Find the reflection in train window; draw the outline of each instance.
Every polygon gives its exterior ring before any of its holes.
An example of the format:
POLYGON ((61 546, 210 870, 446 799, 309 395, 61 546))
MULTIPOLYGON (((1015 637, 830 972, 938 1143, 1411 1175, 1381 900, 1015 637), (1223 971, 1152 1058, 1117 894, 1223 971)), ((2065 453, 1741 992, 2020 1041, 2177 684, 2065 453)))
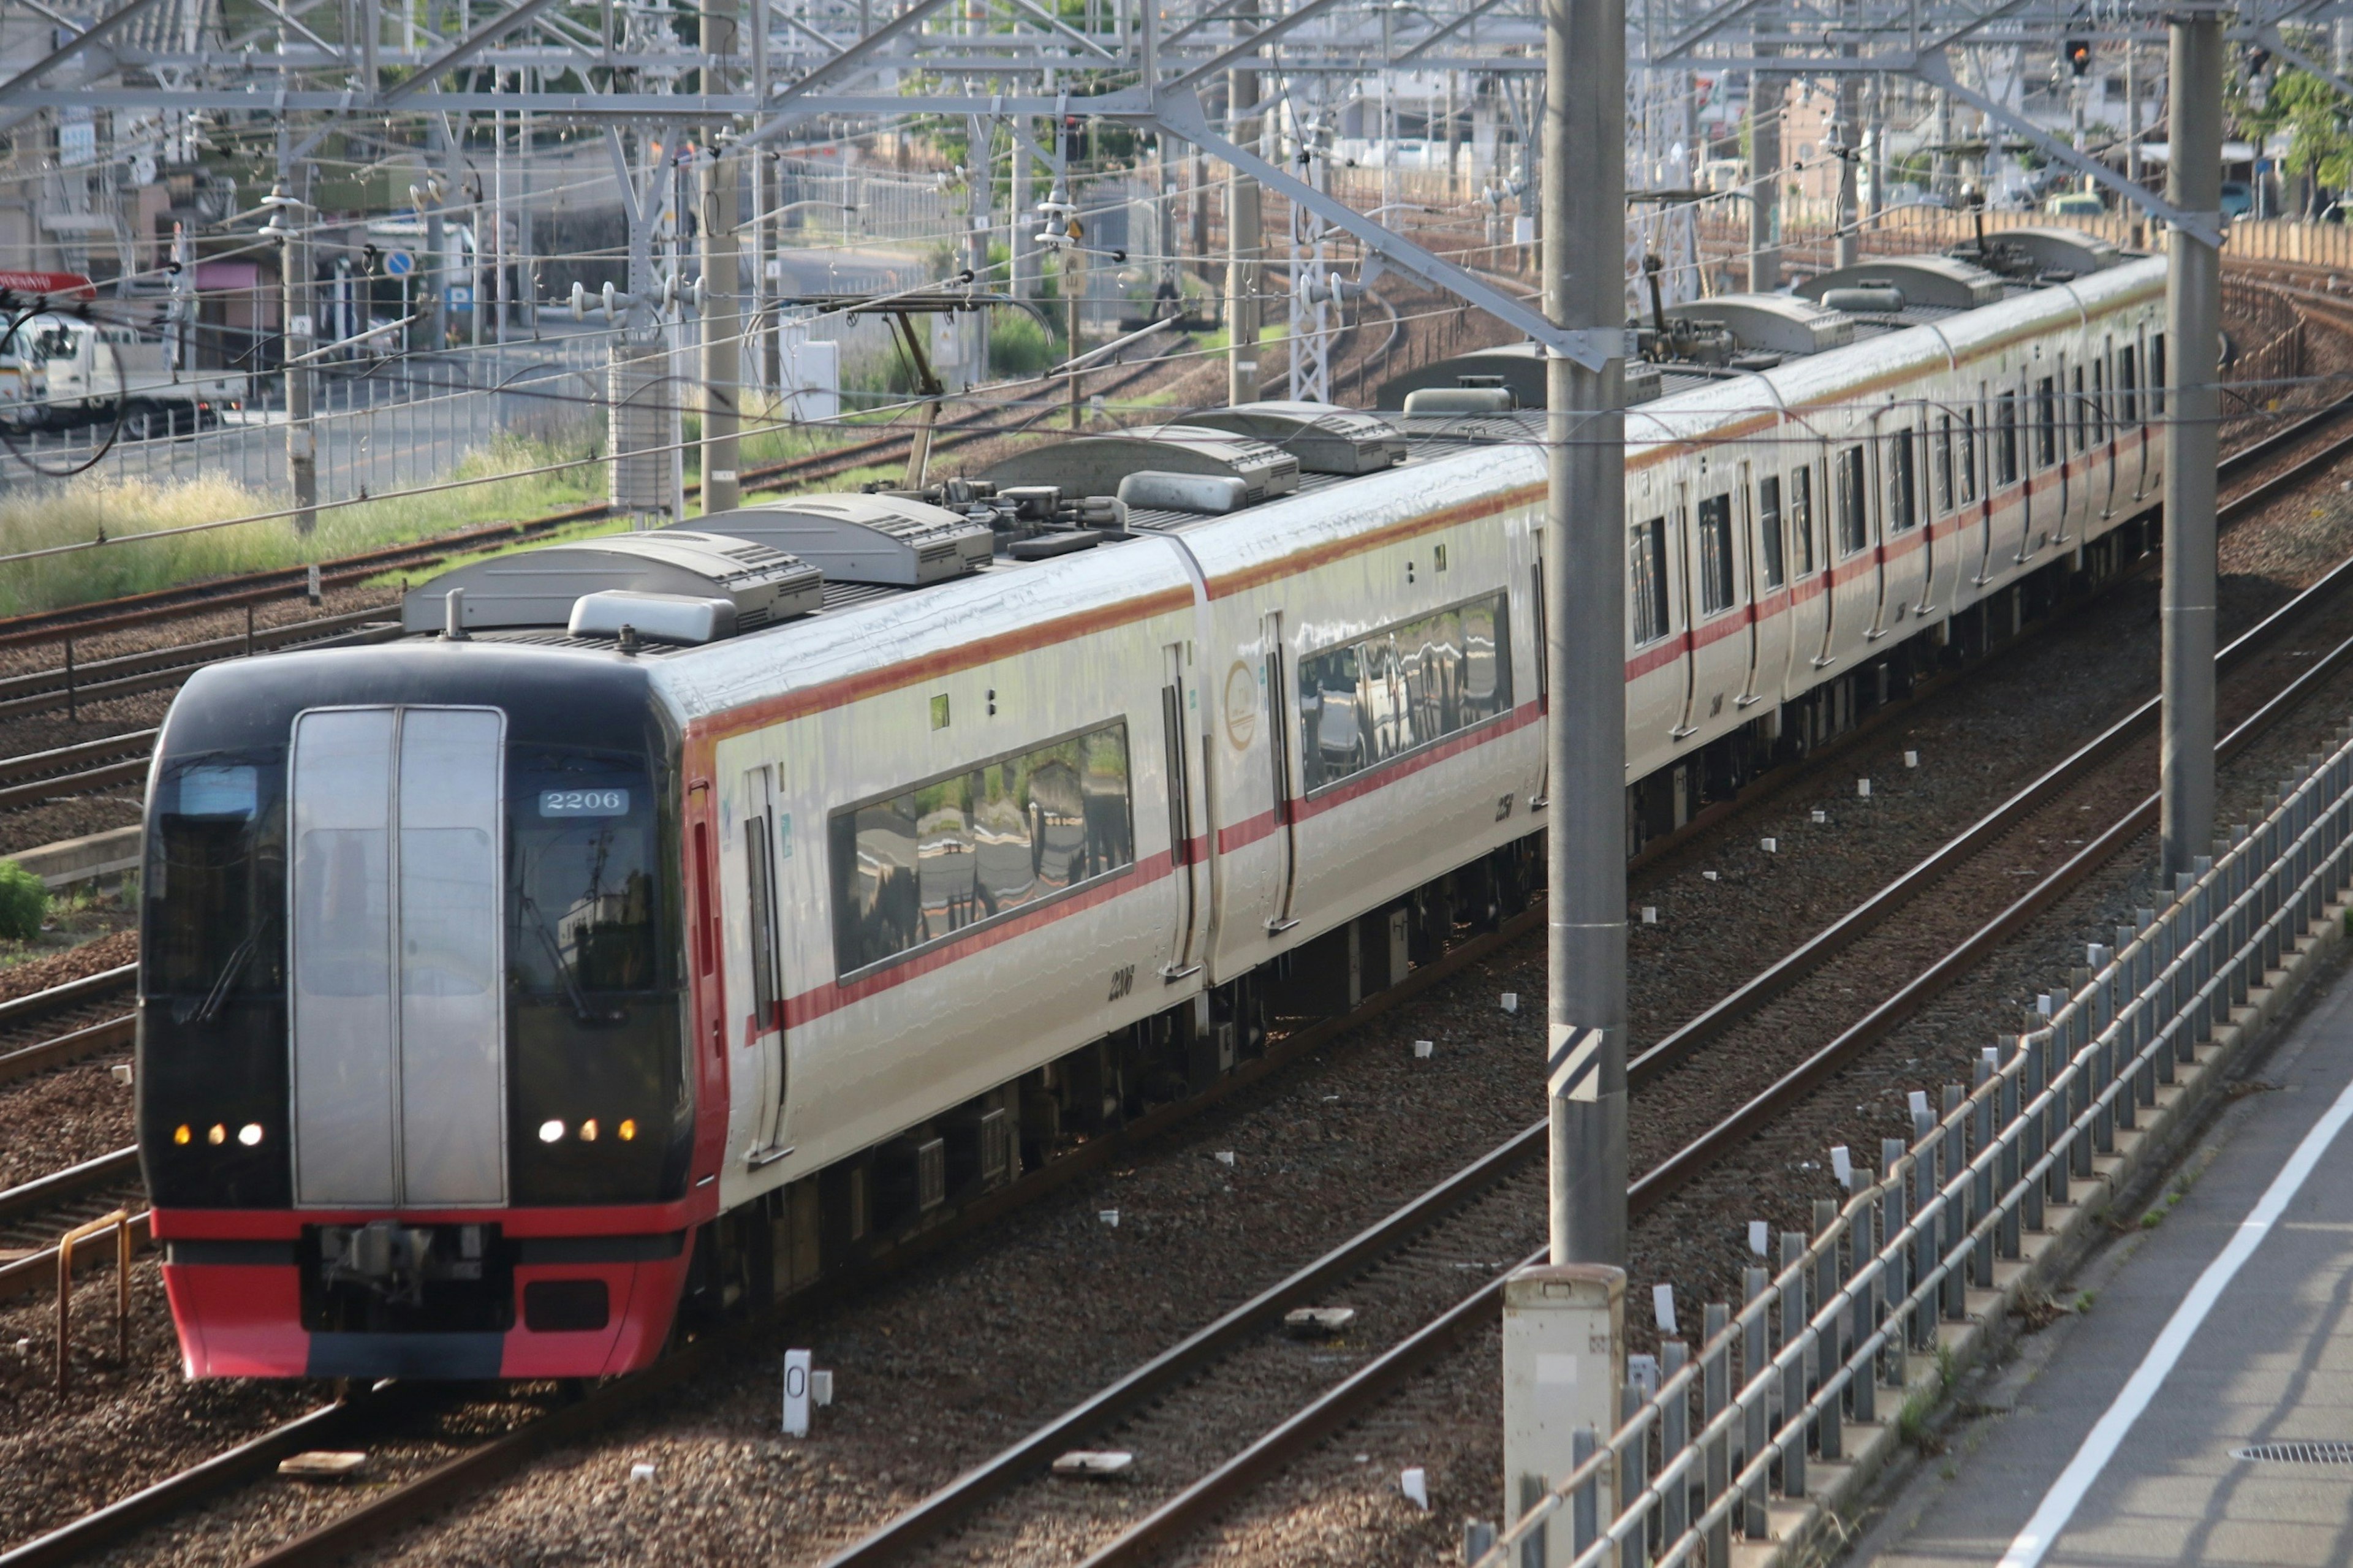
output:
POLYGON ((1934 514, 1941 515, 1950 510, 1955 503, 1954 435, 1955 421, 1949 413, 1939 416, 1935 437, 1935 482, 1934 514))
POLYGON ((1893 434, 1889 446, 1887 526, 1891 532, 1905 532, 1919 523, 1914 438, 1915 433, 1909 427, 1901 427, 1893 434))
POLYGON ((1812 531, 1811 477, 1810 466, 1801 465, 1789 473, 1788 519, 1791 537, 1797 547, 1797 570, 1799 575, 1809 575, 1817 568, 1815 537, 1812 531))
POLYGON ((1785 580, 1785 560, 1780 506, 1780 481, 1778 477, 1760 478, 1758 484, 1759 521, 1758 534, 1764 587, 1768 590, 1779 588, 1785 580))
POLYGON ((1731 607, 1734 596, 1734 571, 1731 499, 1728 493, 1703 498, 1698 506, 1699 574, 1703 614, 1713 615, 1731 607))
POLYGON ((2117 374, 2121 421, 2125 426, 2132 426, 2139 425, 2138 392, 2136 378, 2136 349, 2127 344, 2119 351, 2117 374))
POLYGON ((1362 770, 1401 756, 1510 710, 1510 658, 1505 597, 1498 592, 1300 658, 1298 681, 1302 784, 1309 795, 1362 770))
POLYGON ((2161 417, 2166 412, 2168 374, 2165 336, 2161 331, 2151 335, 2148 342, 2147 380, 2149 411, 2152 417, 2161 417))
POLYGON ((1861 551, 1869 542, 1865 500, 1864 454, 1862 446, 1844 447, 1838 455, 1836 476, 1836 500, 1840 552, 1843 555, 1861 551))
POLYGON ((838 968, 845 976, 1072 890, 1134 864, 1126 724, 1117 721, 1032 750, 998 758, 831 815, 830 841, 838 968))
POLYGON ((2050 467, 2058 460, 2059 449, 2058 422, 2059 416, 2054 377, 2043 377, 2037 382, 2035 393, 2035 434, 2036 465, 2038 468, 2050 467))
POLYGON ((1996 484, 2000 487, 2007 487, 2016 483, 2019 478, 2020 459, 2018 421, 2018 395, 2014 393, 2005 392, 1998 398, 1996 413, 1996 484))
POLYGON ((1658 639, 1669 631, 1669 604, 1663 516, 1648 520, 1630 529, 1629 544, 1630 616, 1633 641, 1637 646, 1658 639))
POLYGON ((1957 466, 1958 499, 1963 504, 1976 500, 1978 493, 1978 463, 1975 408, 1965 408, 1962 412, 1958 434, 1959 449, 1957 466))

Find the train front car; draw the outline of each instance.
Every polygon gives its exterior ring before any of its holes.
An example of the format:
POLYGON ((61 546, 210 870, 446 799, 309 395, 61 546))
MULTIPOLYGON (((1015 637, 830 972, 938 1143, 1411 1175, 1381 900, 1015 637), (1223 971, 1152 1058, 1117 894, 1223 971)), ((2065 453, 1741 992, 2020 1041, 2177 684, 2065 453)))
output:
POLYGON ((218 665, 192 679, 165 721, 147 804, 137 1079, 139 1145, 185 1365, 189 1376, 535 1377, 603 1374, 645 1365, 666 1341, 690 1258, 696 1094, 686 1070, 674 777, 677 743, 634 660, 565 648, 414 642, 218 665))

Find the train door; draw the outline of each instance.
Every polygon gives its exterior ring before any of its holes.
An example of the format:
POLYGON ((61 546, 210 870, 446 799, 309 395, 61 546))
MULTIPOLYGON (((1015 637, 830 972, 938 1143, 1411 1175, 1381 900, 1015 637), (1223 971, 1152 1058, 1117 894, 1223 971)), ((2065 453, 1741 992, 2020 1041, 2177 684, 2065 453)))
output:
POLYGON ((1879 482, 1874 492, 1879 520, 1877 549, 1881 595, 1873 632, 1883 636, 1895 629, 1914 607, 1926 602, 1930 565, 1928 533, 1922 516, 1918 411, 1915 405, 1896 405, 1883 410, 1876 419, 1872 449, 1878 458, 1879 482))
POLYGON ((2093 423, 2093 437, 2102 472, 2098 479, 2099 514, 2104 521, 2113 516, 2116 498, 2117 457, 2116 430, 2108 383, 2108 365, 2113 356, 2113 340, 2105 340, 2091 362, 2092 379, 2090 413, 2093 423))
POLYGON ((1691 560, 1692 531, 1689 525, 1689 482, 1679 479, 1672 482, 1668 528, 1672 538, 1671 552, 1677 563, 1672 602, 1674 606, 1674 628, 1679 635, 1680 664, 1683 677, 1680 715, 1671 734, 1678 742, 1695 731, 1696 675, 1692 647, 1696 623, 1692 595, 1694 565, 1691 560))
POLYGON ((1960 449, 1957 464, 1961 503, 1974 509, 1976 516, 1974 552, 1977 561, 1971 577, 1972 585, 1980 589, 1988 584, 1992 568, 1993 518, 1988 388, 1981 381, 1975 399, 1964 405, 1961 412, 1960 449))
POLYGON ((2143 360, 2139 353, 2137 330, 2116 353, 2116 382, 2119 442, 2124 446, 2123 460, 2131 483, 2132 508, 2137 511, 2145 496, 2147 473, 2146 431, 2142 422, 2140 372, 2143 360))
POLYGON ((1164 647, 1164 682, 1161 694, 1172 883, 1175 893, 1166 961, 1162 969, 1163 978, 1173 981, 1192 974, 1201 967, 1195 954, 1199 940, 1201 890, 1198 877, 1198 834, 1194 791, 1192 696, 1186 678, 1187 646, 1178 642, 1164 647))
POLYGON ((1293 911, 1297 869, 1296 804, 1293 782, 1296 773, 1292 761, 1296 709, 1286 676, 1282 612, 1266 613, 1262 625, 1271 791, 1272 832, 1280 862, 1271 912, 1264 924, 1270 933, 1284 932, 1300 923, 1293 911))
POLYGON ((491 709, 385 707, 309 710, 295 720, 290 766, 291 1058, 295 1203, 313 1206, 463 1206, 503 1205, 507 1187, 502 928, 504 715, 491 709))
POLYGON ((744 1158, 754 1168, 772 1162, 790 1151, 781 1148, 789 1070, 781 969, 779 903, 776 893, 780 851, 789 839, 789 816, 779 821, 769 768, 763 765, 745 773, 741 844, 744 866, 752 1008, 746 1018, 739 1059, 752 1114, 744 1158))
POLYGON ((1744 459, 1738 466, 1738 493, 1743 514, 1745 571, 1744 595, 1749 624, 1749 668, 1736 705, 1745 710, 1761 700, 1760 682, 1777 686, 1786 662, 1788 641, 1785 542, 1782 537, 1778 476, 1757 476, 1753 463, 1744 459))
POLYGON ((1811 668, 1820 665, 1825 652, 1830 605, 1818 497, 1820 491, 1811 442, 1791 442, 1799 458, 1781 473, 1783 523, 1790 583, 1788 604, 1790 675, 1784 678, 1783 695, 1787 697, 1806 683, 1805 672, 1795 668, 1800 658, 1811 668))
POLYGON ((1833 598, 1832 625, 1825 648, 1825 662, 1861 648, 1872 636, 1879 594, 1879 572, 1871 533, 1869 471, 1865 439, 1833 440, 1830 463, 1831 592, 1833 598))

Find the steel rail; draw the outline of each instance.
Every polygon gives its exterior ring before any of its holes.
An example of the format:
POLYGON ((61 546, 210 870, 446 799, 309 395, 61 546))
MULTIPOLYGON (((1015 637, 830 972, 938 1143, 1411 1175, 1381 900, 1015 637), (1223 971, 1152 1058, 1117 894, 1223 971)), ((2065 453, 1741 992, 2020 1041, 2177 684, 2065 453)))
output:
MULTIPOLYGON (((871 1561, 892 1561, 985 1500, 984 1471, 1020 1476, 1035 1468, 1043 1450, 1118 1415, 1117 1405, 1141 1405, 1304 1296, 1362 1268, 1500 1181, 1542 1151, 1547 1131, 1537 1122, 1337 1248, 1026 1438, 1000 1458, 976 1469, 883 1528, 898 1543, 871 1561), (963 1508, 946 1495, 969 1484, 963 1508)), ((383 1529, 493 1483, 549 1445, 584 1432, 683 1379, 716 1349, 761 1326, 756 1320, 694 1342, 651 1369, 603 1388, 580 1404, 454 1459, 257 1560, 276 1568, 324 1562, 381 1535, 383 1529)), ((1499 1278, 1377 1359, 1090 1559, 1089 1563, 1124 1561, 1149 1550, 1341 1423, 1461 1339, 1501 1298, 1499 1278)), ((1534 925, 1541 911, 1530 910, 1483 939, 1474 937, 1344 1017, 1324 1021, 1295 1039, 1301 1051, 1340 1032, 1480 958, 1534 925)), ((1215 1091, 1143 1120, 1148 1124, 1173 1111, 1187 1117, 1223 1096, 1215 1091)), ((2329 660, 2299 677, 2291 692, 2353 654, 2351 638, 2329 660)), ((828 1568, 863 1559, 863 1541, 829 1559, 828 1568)), ((1097 1141, 1108 1159, 1113 1146, 1148 1134, 1141 1123, 1124 1137, 1097 1141)), ((2303 423, 2307 426, 2342 412, 2349 401, 2303 423)), ((1038 1174, 1070 1176, 1061 1161, 1038 1174)), ((1247 1068, 1220 1088, 1241 1088, 1247 1068)), ((2284 693, 2261 710, 2284 710, 2284 693)), ((1629 1194, 1638 1201, 1652 1173, 1629 1194)), ((1274 1070, 1273 1052, 1256 1067, 1274 1070)), ((0 1557, 0 1568, 17 1568, 9 1557, 0 1557)), ((2325 582, 2353 567, 2349 560, 2325 582)), ((1296 1055, 1285 1041, 1284 1062, 1296 1055)), ((952 1226, 935 1237, 961 1233, 952 1226)))
MULTIPOLYGON (((93 636, 278 598, 308 586, 308 566, 241 574, 212 583, 164 589, 0 619, 0 648, 93 636)), ((320 562, 321 587, 343 587, 403 565, 426 564, 475 550, 491 548, 575 523, 596 521, 616 514, 606 503, 588 503, 513 521, 485 524, 431 538, 320 562)), ((912 433, 892 432, 838 447, 744 468, 741 481, 746 492, 785 479, 821 479, 888 459, 912 441, 912 433)), ((941 423, 934 451, 1003 433, 998 427, 973 428, 1000 416, 997 405, 986 404, 941 423)), ((1164 353, 1140 363, 1096 389, 1099 394, 1121 392, 1164 366, 1174 356, 1164 353)), ((685 493, 700 496, 700 479, 686 480, 685 493)))
MULTIPOLYGON (((2159 797, 2151 795, 1863 1017, 1712 1128, 1631 1183, 1627 1195, 1632 1215, 1648 1213, 1765 1130, 1775 1119, 1881 1041, 1972 969, 1980 959, 2145 835, 2157 821, 2159 797)), ((1287 1417, 1258 1440, 1200 1478, 1083 1560, 1081 1568, 1131 1568, 1168 1550, 1242 1491, 1278 1472, 1289 1458, 1365 1413, 1420 1369, 1499 1313, 1504 1276, 1500 1275, 1287 1417)), ((2353 664, 2353 637, 2348 637, 2236 726, 2216 746, 2218 760, 2234 758, 2306 699, 2320 683, 2353 664)), ((1533 1159, 1548 1145, 1548 1125, 1539 1121, 1482 1158, 1482 1167, 1517 1151, 1522 1161, 1533 1159)), ((1540 1263, 1548 1256, 1539 1249, 1521 1262, 1540 1263)), ((858 1559, 866 1563, 900 1560, 895 1556, 858 1559)), ((839 1553, 828 1568, 850 1559, 839 1553)))
MULTIPOLYGON (((1794 1101, 1889 1034, 1965 974, 1978 960, 2145 832, 2157 809, 2153 796, 1774 1086, 1631 1184, 1628 1199, 1633 1214, 1645 1213, 1749 1139, 1794 1101)), ((1188 1533, 1232 1496, 1363 1411, 1472 1329, 1490 1321, 1502 1298, 1499 1279, 1461 1301, 1187 1488, 1086 1559, 1084 1568, 1139 1563, 1188 1533)), ((1844 932, 1833 946, 1800 948, 1811 960, 1769 986, 1746 985, 1701 1016, 1714 1024, 1666 1051, 1674 1036, 1629 1064, 1630 1083, 1655 1082, 1679 1058, 1758 1010, 1790 984, 1884 921, 1926 885, 1992 843, 2024 816, 2052 803, 2149 724, 2154 700, 2080 749, 1829 929, 1844 932)), ((1097 1394, 958 1479, 873 1533, 828 1558, 824 1568, 868 1568, 902 1560, 965 1514, 1038 1470, 1040 1449, 1072 1443, 1105 1426, 1097 1394)), ((2353 658, 2351 637, 2279 691, 2216 744, 2219 761, 2232 758, 2353 658)), ((2232 668, 2275 639, 2316 605, 2353 582, 2351 557, 2221 650, 2217 666, 2232 668)), ((1418 1202, 1444 1194, 1447 1211, 1478 1194, 1464 1185, 1473 1172, 1487 1173, 1484 1189, 1546 1152, 1549 1129, 1539 1121, 1493 1149, 1418 1202)), ((2348 437, 2232 500, 2234 514, 2251 509, 2353 451, 2348 437)), ((1162 1379, 1196 1376, 1219 1348, 1206 1342, 1177 1367, 1155 1368, 1162 1379)), ((1324 1285, 1348 1274, 1336 1252, 1299 1272, 1324 1285)), ((1280 1310, 1255 1302, 1260 1330, 1269 1326, 1280 1310)), ((2314 418, 2335 418, 2353 405, 2349 398, 2314 418)), ((1220 1344, 1239 1331, 1220 1320, 1220 1344)), ((1386 1226, 1416 1208, 1409 1203, 1386 1226)))
MULTIPOLYGON (((2116 751, 2154 732, 2161 716, 2162 698, 2151 698, 1873 896, 1702 1013, 1682 1024, 1628 1063, 1630 1085, 1654 1078, 1750 1016, 1852 945, 1957 864, 1978 853, 2037 807, 2046 795, 2089 773, 2116 751)), ((2220 651, 2216 659, 2217 674, 2226 674, 2257 653, 2291 623, 2353 581, 2353 558, 2347 559, 2220 651)), ((2217 510, 2225 525, 2261 509, 2353 453, 2353 438, 2332 443, 2232 498, 2217 510)), ((2265 441, 2282 441, 2353 411, 2353 397, 2347 397, 2265 441)), ((2251 463, 2265 454, 2251 447, 2236 456, 2251 463)))
POLYGON ((138 1173, 138 1154, 135 1146, 98 1156, 43 1177, 0 1191, 0 1223, 15 1221, 25 1215, 121 1182, 138 1173))

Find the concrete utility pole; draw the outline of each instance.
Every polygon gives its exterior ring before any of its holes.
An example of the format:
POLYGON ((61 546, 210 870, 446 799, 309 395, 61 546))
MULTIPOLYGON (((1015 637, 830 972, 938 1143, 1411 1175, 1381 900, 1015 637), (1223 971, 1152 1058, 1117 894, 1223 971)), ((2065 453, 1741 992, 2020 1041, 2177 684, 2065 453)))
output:
POLYGON ((1852 73, 1841 73, 1837 85, 1835 119, 1830 139, 1839 156, 1834 263, 1839 269, 1852 267, 1859 261, 1858 164, 1860 160, 1857 130, 1860 121, 1860 78, 1852 73))
POLYGON ((443 176, 450 156, 447 121, 440 112, 428 112, 427 120, 428 151, 427 177, 418 188, 429 204, 425 214, 425 253, 417 263, 419 298, 413 306, 420 319, 415 325, 415 337, 428 353, 438 353, 448 345, 445 305, 449 279, 448 266, 448 228, 443 208, 448 191, 445 186, 438 196, 429 194, 443 176))
MULTIPOLYGON (((1624 605, 1622 361, 1591 372, 1558 356, 1547 361, 1548 513, 1544 542, 1548 673, 1548 1054, 1551 1126, 1551 1251, 1554 1262, 1622 1264, 1626 1237, 1624 605)), ((1623 0, 1545 0, 1548 39, 1542 206, 1546 315, 1573 330, 1618 331, 1624 319, 1623 0)))
MULTIPOLYGON (((1542 546, 1549 714, 1546 719, 1548 985, 1546 1068, 1550 1129, 1550 1262, 1508 1279, 1504 1298, 1504 1516, 1515 1519, 1573 1469, 1580 1448, 1614 1429, 1624 1373, 1623 1302, 1627 1208, 1624 662, 1624 547, 1622 360, 1612 356, 1597 371, 1556 356, 1547 360, 1548 505, 1542 546)), ((1624 320, 1624 0, 1544 0, 1546 44, 1541 250, 1546 318, 1561 328, 1618 334, 1624 320)), ((1535 1560, 1556 1566, 1576 1554, 1567 1519, 1546 1529, 1535 1560)), ((1604 1478, 1598 1518, 1615 1517, 1619 1490, 1604 1478)))
MULTIPOLYGON (((2169 234, 2167 302, 2162 651, 2161 837, 2166 877, 2193 870, 2194 858, 2210 853, 2214 826, 2215 693, 2220 251, 2203 240, 2177 227, 2169 234)), ((2169 18, 2168 201, 2219 226, 2222 67, 2220 17, 2202 8, 2169 18)))
POLYGON ((1779 198, 1781 78, 1760 71, 1753 74, 1749 100, 1750 136, 1747 287, 1751 292, 1771 292, 1780 286, 1780 258, 1778 244, 1779 198))
MULTIPOLYGON (((1235 173, 1228 182, 1229 374, 1228 404, 1236 405, 1258 400, 1260 312, 1258 267, 1261 240, 1261 190, 1255 181, 1235 173)), ((1254 110, 1259 101, 1259 73, 1254 65, 1235 67, 1229 75, 1232 140, 1257 151, 1261 127, 1254 110)), ((1258 29, 1259 0, 1243 0, 1237 9, 1236 26, 1244 37, 1258 29)))
POLYGON ((280 190, 289 200, 277 207, 275 221, 283 226, 281 256, 281 317, 288 470, 298 532, 308 534, 315 529, 318 489, 312 399, 312 366, 308 357, 313 346, 314 325, 311 313, 309 225, 313 215, 308 202, 310 164, 306 160, 297 172, 281 160, 280 190))
MULTIPOLYGON (((739 479, 740 389, 742 384, 739 256, 740 161, 715 143, 703 162, 702 357, 703 425, 702 434, 702 500, 705 515, 740 507, 742 496, 739 479)), ((706 0, 701 16, 701 47, 710 60, 711 91, 732 91, 731 72, 721 62, 739 52, 739 28, 733 0, 706 0)))

